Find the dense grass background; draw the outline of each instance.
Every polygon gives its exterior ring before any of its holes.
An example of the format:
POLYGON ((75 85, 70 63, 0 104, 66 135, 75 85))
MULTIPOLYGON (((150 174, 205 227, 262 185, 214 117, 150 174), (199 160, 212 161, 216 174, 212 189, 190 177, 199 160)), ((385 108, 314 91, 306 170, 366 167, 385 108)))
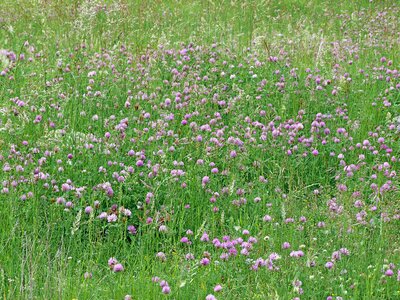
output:
POLYGON ((329 296, 347 299, 396 299, 400 297, 398 273, 400 265, 399 215, 399 176, 390 172, 399 172, 399 76, 394 70, 399 69, 399 7, 397 1, 6 1, 0 1, 0 48, 16 53, 17 60, 2 59, 0 69, 8 69, 0 78, 0 155, 2 190, 0 194, 0 294, 5 299, 122 299, 129 294, 135 299, 204 299, 210 293, 220 299, 325 299, 329 296), (222 250, 199 240, 205 230, 212 239, 226 237, 247 239, 244 229, 257 239, 248 257, 240 254, 225 262, 220 257, 222 250), (272 253, 279 253, 278 271, 262 267, 256 272, 249 269, 259 256, 266 260, 272 253), (99 212, 113 213, 112 204, 131 210, 133 216, 123 217, 121 212, 116 223, 98 219, 99 212), (325 265, 341 247, 351 251, 328 270, 325 265), (107 264, 109 257, 115 257, 124 265, 124 272, 113 273, 107 264), (152 276, 167 280, 172 289, 170 295, 164 295, 152 276), (332 134, 325 139, 312 124, 324 121, 332 134), (182 106, 174 101, 177 93, 191 96, 182 106), (200 258, 211 256, 211 265, 201 267, 200 258), (306 256, 296 259, 289 252, 301 249, 306 256), (176 181, 172 170, 183 170, 186 174, 176 181), (163 263, 154 256, 162 250, 168 259, 163 263), (299 121, 304 128, 298 132, 289 126, 299 121), (187 235, 194 244, 188 246, 179 241, 187 235), (388 183, 388 191, 377 192, 370 184, 376 184, 379 190, 388 183), (292 283, 297 280, 302 282, 303 295, 292 283), (134 224, 138 233, 130 235, 126 228, 134 224), (211 123, 211 131, 201 131, 199 126, 211 123), (373 148, 356 146, 368 139, 373 148), (210 183, 202 187, 203 176, 210 176, 210 183), (212 291, 217 283, 223 286, 221 293, 212 291), (190 49, 187 63, 181 49, 190 49), (210 172, 212 162, 216 164, 218 175, 210 172), (107 188, 106 181, 112 186, 113 195, 107 195, 107 188), (186 253, 193 253, 196 260, 185 260, 186 253), (291 249, 282 249, 283 242, 290 242, 291 249), (95 208, 91 214, 84 213, 87 206, 95 208), (264 215, 271 215, 272 222, 264 222, 264 215), (160 232, 160 225, 167 225, 168 232, 160 232), (226 142, 230 136, 243 142, 226 142), (167 97, 172 99, 171 107, 164 104, 167 97), (337 133, 338 128, 346 128, 346 134, 337 133), (245 198, 248 203, 240 205, 236 202, 245 198), (154 195, 146 205, 148 192, 154 195), (144 167, 135 165, 141 158, 144 167), (238 157, 229 157, 234 149, 238 157), (393 277, 385 273, 393 269, 393 277), (157 175, 148 177, 157 168, 157 175))
POLYGON ((9 48, 18 49, 25 40, 29 40, 39 47, 54 52, 56 47, 69 47, 85 42, 95 49, 110 48, 122 43, 132 45, 132 50, 139 53, 148 48, 154 48, 163 43, 174 45, 191 42, 208 45, 217 40, 225 46, 236 50, 251 46, 255 40, 268 52, 283 45, 296 54, 291 58, 306 64, 312 63, 322 42, 340 41, 348 38, 358 43, 367 43, 371 41, 371 35, 379 34, 379 43, 390 53, 394 54, 396 50, 391 47, 396 37, 396 23, 388 21, 399 19, 394 14, 384 20, 377 19, 377 13, 386 9, 390 15, 397 1, 323 1, 56 1, 4 1, 1 19, 2 33, 2 43, 9 48), (367 30, 377 26, 378 32, 367 30))

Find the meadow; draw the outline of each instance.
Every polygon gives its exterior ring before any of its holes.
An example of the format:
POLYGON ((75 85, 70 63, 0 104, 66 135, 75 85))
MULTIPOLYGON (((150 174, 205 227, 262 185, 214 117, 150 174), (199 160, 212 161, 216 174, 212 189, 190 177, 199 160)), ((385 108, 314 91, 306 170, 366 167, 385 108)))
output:
POLYGON ((0 294, 2 299, 311 299, 400 299, 400 70, 400 6, 398 1, 288 1, 202 1, 0 0, 0 294))

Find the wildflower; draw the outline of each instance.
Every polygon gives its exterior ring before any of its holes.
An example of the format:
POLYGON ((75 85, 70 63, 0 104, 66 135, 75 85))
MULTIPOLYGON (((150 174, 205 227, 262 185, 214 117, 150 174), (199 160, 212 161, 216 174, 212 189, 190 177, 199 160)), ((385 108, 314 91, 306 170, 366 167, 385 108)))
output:
POLYGON ((133 214, 132 213, 129 209, 123 209, 123 211, 122 211, 125 216, 129 217, 133 214))
POLYGON ((348 191, 347 190, 347 186, 344 184, 339 184, 338 186, 338 190, 342 192, 348 191))
POLYGON ((200 240, 204 242, 208 242, 209 241, 209 237, 207 233, 205 232, 204 232, 200 239, 200 240))
POLYGON ((182 237, 180 241, 182 242, 180 243, 185 243, 186 244, 190 243, 189 239, 186 237, 182 237))
POLYGON ((318 221, 317 227, 320 228, 324 228, 325 226, 325 222, 321 221, 319 223, 318 221))
POLYGON ((90 206, 87 206, 85 209, 85 213, 88 214, 90 214, 93 210, 94 209, 90 206))
POLYGON ((188 260, 193 260, 195 258, 193 254, 192 253, 188 253, 185 255, 185 259, 188 260))
POLYGON ((243 248, 240 253, 243 255, 247 256, 248 254, 249 256, 249 250, 247 248, 243 248))
POLYGON ((272 221, 272 217, 268 215, 266 215, 263 217, 263 221, 265 222, 269 222, 272 221))
POLYGON ((168 282, 164 280, 160 281, 160 285, 159 283, 160 287, 168 286, 168 282))
POLYGON ((118 262, 116 258, 112 257, 108 260, 108 264, 111 268, 112 267, 118 262))
POLYGON ((332 259, 333 261, 337 261, 341 259, 341 253, 338 251, 334 251, 332 254, 332 259))
POLYGON ((156 254, 156 258, 157 258, 164 262, 164 260, 165 262, 167 258, 166 257, 165 253, 161 252, 159 252, 156 254))
POLYGON ((167 285, 166 285, 162 287, 162 293, 165 294, 170 294, 171 290, 169 286, 167 285))
POLYGON ((120 272, 124 271, 124 266, 123 268, 122 264, 118 263, 116 264, 115 264, 113 268, 113 272, 120 272))
POLYGON ((220 292, 222 290, 222 286, 218 284, 218 286, 217 284, 214 288, 214 292, 220 292))
POLYGON ((330 261, 326 263, 325 266, 327 269, 332 269, 334 265, 333 262, 330 261))
POLYGON ((159 232, 167 232, 168 230, 166 225, 161 225, 159 228, 159 232))
POLYGON ((208 176, 204 176, 202 179, 202 185, 204 188, 206 184, 209 183, 210 180, 208 176))
POLYGON ((227 260, 229 258, 229 254, 227 253, 223 253, 220 255, 220 259, 223 260, 227 260))
POLYGON ((99 219, 103 219, 107 218, 107 213, 105 212, 101 212, 99 216, 98 217, 99 219))
POLYGON ((135 235, 137 232, 136 228, 134 227, 136 226, 130 225, 127 227, 128 232, 133 235, 135 235))
POLYGON ((291 257, 299 258, 304 256, 304 252, 300 250, 296 251, 292 251, 290 254, 291 257))
POLYGON ((108 223, 116 222, 118 218, 117 215, 113 214, 111 214, 107 216, 107 219, 108 223))
POLYGON ((209 265, 210 264, 210 260, 209 259, 205 257, 206 258, 202 258, 200 261, 200 264, 204 266, 209 265))
POLYGON ((392 269, 388 269, 387 271, 386 269, 385 276, 390 277, 394 275, 394 273, 392 269))
POLYGON ((248 240, 248 243, 253 244, 258 242, 258 240, 254 237, 250 236, 248 240))

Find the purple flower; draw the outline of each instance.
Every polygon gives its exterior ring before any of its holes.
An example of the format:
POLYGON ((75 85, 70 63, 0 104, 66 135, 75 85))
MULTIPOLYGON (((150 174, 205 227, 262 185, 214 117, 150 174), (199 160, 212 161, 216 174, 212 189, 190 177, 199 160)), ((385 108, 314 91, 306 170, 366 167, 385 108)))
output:
POLYGON ((135 235, 137 232, 136 228, 134 227, 136 226, 130 225, 127 227, 128 232, 133 235, 135 235))
POLYGON ((112 257, 108 260, 108 264, 111 268, 112 267, 118 262, 116 258, 112 257))
POLYGON ((222 290, 222 286, 218 284, 218 286, 217 284, 214 288, 214 292, 220 292, 222 290))
POLYGON ((85 209, 85 213, 88 214, 90 214, 93 210, 94 209, 90 206, 87 206, 85 209))
POLYGON ((188 243, 186 244, 190 243, 189 239, 186 237, 182 237, 180 241, 182 242, 180 243, 188 243))
POLYGON ((331 269, 332 269, 334 265, 333 262, 330 261, 326 263, 325 266, 326 268, 331 269))
POLYGON ((340 251, 340 253, 346 256, 350 255, 350 251, 346 248, 342 248, 338 251, 340 251))
POLYGON ((107 216, 107 220, 109 223, 116 222, 118 218, 117 215, 113 214, 107 216))
POLYGON ((161 252, 159 252, 156 254, 156 258, 157 258, 164 262, 164 260, 165 262, 167 258, 166 257, 165 253, 161 252))
POLYGON ((390 277, 394 275, 394 273, 392 269, 388 269, 387 271, 386 269, 385 276, 390 277))
POLYGON ((185 259, 188 260, 193 260, 195 258, 193 254, 191 253, 189 253, 185 255, 185 259))
POLYGON ((269 222, 272 221, 272 217, 268 215, 266 215, 263 217, 263 221, 265 222, 269 222))
POLYGON ((204 176, 202 179, 202 183, 203 187, 208 183, 209 183, 210 180, 208 176, 204 176))
POLYGON ((291 257, 299 258, 304 256, 304 252, 300 250, 296 251, 292 251, 290 254, 291 257))
POLYGON ((250 254, 248 249, 246 248, 244 248, 239 252, 243 255, 248 256, 250 254))
POLYGON ((219 172, 218 168, 214 168, 210 171, 214 174, 217 174, 219 172))
POLYGON ((281 257, 276 253, 271 253, 269 256, 269 260, 272 261, 279 259, 281 257))
POLYGON ((250 236, 248 240, 248 243, 253 244, 258 242, 258 240, 254 237, 250 236))
POLYGON ((165 294, 170 294, 171 290, 169 286, 167 285, 166 285, 162 287, 162 293, 165 294))
POLYGON ((321 228, 325 227, 325 222, 321 221, 322 222, 318 222, 317 227, 321 228))
POLYGON ((124 271, 124 266, 123 268, 122 264, 118 263, 116 264, 115 264, 113 268, 113 272, 120 272, 124 271))
POLYGON ((209 265, 210 264, 210 260, 209 259, 205 257, 206 258, 202 258, 200 261, 200 264, 204 266, 209 265))
POLYGON ((209 241, 209 237, 207 233, 205 232, 204 232, 200 239, 200 240, 204 242, 208 242, 209 241))
POLYGON ((223 253, 220 255, 220 259, 223 260, 228 260, 229 256, 229 254, 227 253, 223 253))
POLYGON ((101 214, 97 217, 100 219, 104 219, 107 218, 107 213, 105 212, 104 212, 100 213, 101 214))
POLYGON ((159 286, 160 284, 160 287, 168 286, 168 282, 164 280, 160 281, 159 286))
POLYGON ((337 261, 341 259, 341 253, 338 251, 334 251, 332 254, 332 259, 333 261, 337 261))

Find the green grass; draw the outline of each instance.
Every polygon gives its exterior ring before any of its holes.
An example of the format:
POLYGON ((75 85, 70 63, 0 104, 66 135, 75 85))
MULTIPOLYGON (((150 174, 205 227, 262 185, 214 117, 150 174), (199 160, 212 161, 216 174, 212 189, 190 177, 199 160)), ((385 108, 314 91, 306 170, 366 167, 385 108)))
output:
POLYGON ((0 1, 0 48, 26 57, 12 62, 0 54, 0 70, 9 69, 0 79, 0 203, 0 294, 3 299, 122 299, 129 294, 134 299, 205 299, 209 293, 220 299, 325 299, 330 296, 337 299, 396 299, 400 297, 400 244, 398 231, 400 227, 399 178, 399 159, 400 154, 398 120, 400 115, 399 78, 398 32, 400 7, 395 1, 15 1, 0 1), (244 229, 257 239, 247 257, 239 253, 225 262, 219 257, 225 250, 214 247, 211 240, 225 236, 247 240, 244 229), (249 269, 257 258, 268 259, 271 253, 279 253, 275 271, 262 266, 257 272, 249 269), (120 212, 116 223, 98 219, 100 212, 111 214, 113 204, 131 210, 130 218, 120 212), (312 129, 318 113, 332 133, 328 136, 312 129), (329 270, 324 266, 341 247, 350 250, 329 270), (113 273, 106 262, 113 256, 125 267, 123 272, 113 273), (169 282, 171 293, 164 296, 153 275, 169 282), (370 184, 381 187, 390 180, 391 190, 381 193, 375 193, 370 184), (178 51, 191 44, 195 45, 188 61, 178 51), (135 165, 142 155, 129 155, 129 150, 142 151, 144 166, 135 165), (290 258, 290 251, 303 250, 304 258, 290 258), (112 197, 100 186, 108 182, 113 187, 112 197), (165 252, 167 259, 164 263, 156 258, 157 252, 165 252), (204 267, 198 262, 209 255, 212 262, 204 267), (294 280, 301 280, 303 295, 293 285, 294 280), (179 241, 187 235, 194 244, 188 246, 179 241), (185 174, 177 180, 171 171, 184 170, 185 174), (374 150, 358 146, 368 139, 374 150), (138 232, 131 236, 126 228, 133 224, 138 232), (206 230, 211 242, 201 242, 200 238, 206 230), (348 175, 343 164, 357 167, 348 175), (62 185, 69 181, 74 190, 63 190, 62 185), (303 128, 296 131, 289 126, 300 122, 303 128), (219 174, 211 174, 211 163, 215 163, 219 174), (224 287, 220 293, 212 291, 218 283, 224 287), (204 176, 211 177, 205 188, 201 183, 204 176), (126 117, 128 126, 121 132, 120 125, 126 117), (89 215, 84 210, 89 204, 95 209, 89 215), (177 93, 181 93, 181 105, 174 100, 177 93), (168 232, 159 232, 160 225, 167 225, 168 232), (291 249, 281 249, 284 242, 291 243, 291 249), (264 215, 272 216, 272 222, 263 222, 264 215), (67 209, 61 198, 74 204, 67 209), (384 276, 389 268, 393 269, 394 276, 384 276), (195 256, 194 260, 184 259, 189 252, 195 256), (145 203, 148 193, 153 193, 150 203, 145 203), (346 134, 337 133, 338 128, 346 128, 346 134), (347 191, 339 191, 340 184, 346 185, 347 191), (167 98, 172 99, 170 107, 164 104, 167 98), (211 131, 200 129, 210 123, 211 131), (388 155, 382 144, 393 151, 388 155), (229 157, 234 149, 238 157, 229 157), (39 114, 43 120, 34 123, 39 114), (263 175, 269 182, 260 182, 263 175), (319 155, 310 154, 316 148, 319 155))

